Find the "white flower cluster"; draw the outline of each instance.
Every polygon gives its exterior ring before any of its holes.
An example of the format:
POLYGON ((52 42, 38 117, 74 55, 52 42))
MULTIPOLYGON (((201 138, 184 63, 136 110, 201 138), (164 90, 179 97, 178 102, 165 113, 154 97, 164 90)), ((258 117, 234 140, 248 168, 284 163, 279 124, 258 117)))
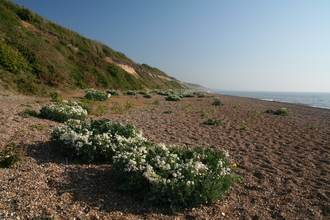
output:
POLYGON ((62 104, 56 105, 48 105, 43 107, 40 111, 42 117, 61 122, 64 122, 70 119, 72 119, 83 120, 87 118, 88 112, 77 103, 75 102, 70 105, 66 104, 65 100, 62 104))
POLYGON ((231 167, 229 162, 225 159, 228 155, 228 152, 222 151, 203 150, 202 148, 189 148, 185 146, 167 146, 164 144, 158 144, 153 146, 143 137, 141 132, 131 125, 111 124, 110 120, 104 119, 99 120, 91 120, 90 124, 74 120, 70 120, 61 127, 55 128, 51 131, 51 135, 80 156, 89 155, 104 155, 104 158, 111 158, 117 173, 124 183, 124 186, 134 190, 140 187, 147 187, 148 192, 156 196, 168 196, 169 200, 178 198, 178 193, 186 196, 182 199, 194 200, 193 191, 195 195, 205 198, 205 194, 208 188, 220 187, 218 192, 223 192, 221 182, 226 178, 230 178, 231 167))
POLYGON ((111 95, 110 93, 104 92, 91 88, 90 89, 86 89, 84 90, 85 94, 85 98, 92 100, 101 101, 106 101, 111 95))

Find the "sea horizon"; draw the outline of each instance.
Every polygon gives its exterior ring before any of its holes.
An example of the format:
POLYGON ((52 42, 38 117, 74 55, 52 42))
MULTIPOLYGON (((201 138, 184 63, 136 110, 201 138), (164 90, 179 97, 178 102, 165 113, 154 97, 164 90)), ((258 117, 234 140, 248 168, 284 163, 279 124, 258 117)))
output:
POLYGON ((277 92, 267 91, 231 91, 227 90, 211 89, 210 92, 212 93, 242 97, 253 98, 266 101, 274 101, 294 104, 320 108, 330 109, 330 92, 281 92, 275 91, 277 92))

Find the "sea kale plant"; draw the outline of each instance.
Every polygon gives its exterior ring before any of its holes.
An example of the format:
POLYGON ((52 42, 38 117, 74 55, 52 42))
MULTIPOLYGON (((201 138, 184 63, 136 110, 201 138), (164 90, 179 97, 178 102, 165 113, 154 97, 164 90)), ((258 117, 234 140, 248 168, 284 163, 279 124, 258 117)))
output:
POLYGON ((168 95, 165 99, 167 101, 181 101, 181 99, 178 95, 170 94, 172 95, 168 95))
POLYGON ((92 120, 88 123, 75 120, 67 121, 64 126, 54 128, 50 133, 53 139, 58 142, 62 152, 67 156, 74 157, 78 157, 88 162, 98 161, 112 162, 114 166, 118 182, 118 189, 131 192, 140 192, 144 199, 144 205, 163 204, 168 205, 175 212, 178 208, 191 207, 200 204, 209 204, 214 200, 218 200, 222 199, 222 195, 228 192, 229 188, 234 182, 240 178, 232 174, 232 166, 227 159, 228 155, 226 151, 198 148, 190 148, 186 146, 167 146, 163 144, 154 145, 141 136, 143 134, 132 125, 113 124, 108 119, 92 120))
POLYGON ((104 92, 91 88, 90 89, 86 89, 84 90, 85 94, 85 98, 96 101, 106 101, 111 95, 110 93, 104 92))
POLYGON ((105 92, 114 96, 120 96, 120 92, 117 90, 108 90, 105 92))
POLYGON ((56 140, 60 147, 63 154, 71 158, 77 157, 86 162, 103 162, 110 163, 115 152, 119 150, 123 147, 122 144, 124 140, 127 142, 140 146, 146 140, 142 137, 142 133, 132 125, 123 125, 119 123, 115 124, 111 123, 109 119, 92 120, 91 118, 90 123, 74 120, 70 120, 66 122, 64 126, 55 128, 51 130, 50 134, 54 140, 56 140))
POLYGON ((70 119, 82 120, 82 121, 86 119, 88 114, 87 110, 84 109, 81 105, 81 103, 75 102, 70 103, 72 102, 63 101, 62 104, 54 105, 50 105, 44 106, 41 108, 39 116, 41 117, 60 122, 64 122, 70 119))
POLYGON ((159 144, 151 147, 145 146, 139 148, 134 145, 128 144, 126 149, 117 153, 114 157, 114 163, 116 171, 121 181, 121 190, 135 190, 139 192, 143 192, 144 202, 145 205, 163 204, 169 205, 174 213, 179 208, 188 207, 192 207, 199 204, 209 204, 214 200, 221 200, 223 194, 227 193, 230 187, 238 178, 231 174, 231 165, 227 159, 228 153, 225 151, 217 151, 209 149, 205 150, 199 147, 191 148, 184 146, 167 146, 163 144, 159 144))

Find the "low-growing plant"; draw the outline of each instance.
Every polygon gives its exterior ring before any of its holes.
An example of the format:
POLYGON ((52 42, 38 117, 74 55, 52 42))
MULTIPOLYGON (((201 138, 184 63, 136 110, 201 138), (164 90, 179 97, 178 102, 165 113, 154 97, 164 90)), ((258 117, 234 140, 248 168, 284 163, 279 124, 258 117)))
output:
POLYGON ((146 98, 151 98, 153 97, 149 94, 147 94, 142 97, 146 98))
POLYGON ((217 107, 215 106, 210 107, 212 108, 203 108, 201 111, 202 116, 208 117, 215 112, 215 111, 217 107))
POLYGON ((128 110, 134 107, 134 104, 128 101, 126 101, 125 105, 125 109, 128 110))
POLYGON ((165 100, 168 101, 181 101, 181 98, 177 95, 170 95, 166 97, 165 100))
POLYGON ((39 131, 44 130, 44 128, 47 126, 43 125, 31 125, 30 127, 34 128, 39 131))
POLYGON ((32 106, 28 104, 22 104, 19 106, 23 106, 31 108, 32 106))
POLYGON ((228 192, 233 183, 241 179, 239 176, 232 175, 233 167, 227 159, 228 155, 226 151, 207 149, 205 150, 199 147, 194 148, 190 148, 186 146, 167 146, 163 144, 154 145, 141 136, 143 134, 132 125, 113 124, 107 119, 101 119, 99 120, 92 120, 88 123, 75 120, 70 120, 61 127, 55 127, 50 133, 54 141, 58 142, 62 153, 66 156, 71 157, 77 157, 89 162, 113 162, 119 190, 134 192, 140 192, 144 199, 144 205, 163 204, 168 205, 174 212, 179 208, 192 207, 199 204, 210 204, 214 200, 219 200, 223 199, 222 195, 228 192))
POLYGON ((107 107, 103 105, 99 105, 97 109, 97 112, 99 115, 103 115, 105 111, 107 108, 107 107))
POLYGON ((212 105, 219 106, 224 105, 220 99, 218 98, 216 99, 215 99, 213 103, 212 104, 212 105))
POLYGON ((86 89, 84 90, 85 94, 84 98, 85 97, 87 99, 98 101, 106 101, 111 95, 110 93, 104 92, 91 88, 90 89, 86 89))
POLYGON ((50 131, 50 134, 55 141, 59 144, 61 152, 66 156, 80 158, 84 161, 89 162, 112 162, 113 156, 118 149, 122 147, 122 143, 129 142, 140 146, 146 140, 142 137, 142 133, 131 124, 124 125, 120 123, 114 124, 108 119, 93 120, 91 119, 89 123, 71 119, 66 122, 64 126, 60 127, 56 127, 50 131))
POLYGON ((234 105, 234 108, 238 108, 242 106, 240 105, 242 104, 238 103, 234 105))
POLYGON ((186 111, 190 109, 193 104, 194 103, 188 102, 186 102, 184 107, 184 111, 185 109, 186 111))
POLYGON ((62 96, 57 93, 58 92, 54 92, 52 93, 48 93, 51 97, 53 102, 61 102, 62 100, 62 96))
POLYGON ((160 101, 158 100, 153 101, 151 104, 154 105, 160 105, 160 101))
POLYGON ((111 94, 113 96, 120 96, 120 92, 117 90, 107 90, 106 93, 111 94))
POLYGON ((198 92, 197 95, 198 98, 201 98, 206 97, 206 94, 201 92, 198 92))
POLYGON ((2 149, 0 149, 0 165, 7 168, 12 167, 16 165, 20 162, 23 157, 25 153, 25 149, 24 148, 19 146, 18 143, 14 142, 14 138, 15 140, 18 136, 16 135, 10 138, 2 149))
POLYGON ((229 188, 241 177, 231 175, 232 167, 227 159, 228 153, 224 151, 208 149, 204 150, 198 147, 194 148, 190 148, 185 146, 167 146, 163 144, 159 144, 154 146, 136 147, 128 143, 122 151, 114 156, 114 162, 115 170, 121 184, 118 189, 132 191, 143 192, 144 205, 164 204, 169 206, 174 213, 179 208, 190 208, 199 204, 211 204, 213 200, 223 200, 222 195, 228 192, 229 188))
POLYGON ((319 126, 318 124, 312 124, 310 128, 313 129, 318 130, 319 126))
POLYGON ((88 114, 87 110, 85 110, 82 106, 78 105, 80 104, 75 102, 70 105, 65 104, 65 103, 57 105, 51 105, 43 106, 41 110, 39 115, 40 117, 60 122, 64 122, 70 119, 82 120, 82 121, 86 119, 88 114))
POLYGON ((205 121, 204 120, 203 124, 210 125, 220 125, 224 126, 226 124, 220 120, 215 120, 209 119, 205 121))
POLYGON ((173 113, 174 112, 170 110, 166 111, 165 111, 162 113, 169 114, 173 113))
POLYGON ((37 117, 40 115, 34 110, 26 109, 18 113, 19 116, 22 116, 26 118, 33 117, 37 117))
POLYGON ((254 116, 260 116, 261 114, 261 113, 258 109, 254 109, 252 113, 254 116))
POLYGON ((280 108, 282 109, 274 110, 269 109, 264 112, 269 113, 276 115, 289 116, 291 111, 286 109, 287 108, 280 108))
POLYGON ((115 113, 118 114, 123 114, 124 112, 124 108, 117 102, 115 102, 112 108, 115 113))
POLYGON ((124 94, 129 95, 137 95, 137 91, 129 90, 124 94))
POLYGON ((252 127, 253 120, 247 119, 249 120, 244 121, 244 120, 240 122, 241 126, 240 129, 243 130, 248 131, 246 130, 250 130, 251 125, 252 127))

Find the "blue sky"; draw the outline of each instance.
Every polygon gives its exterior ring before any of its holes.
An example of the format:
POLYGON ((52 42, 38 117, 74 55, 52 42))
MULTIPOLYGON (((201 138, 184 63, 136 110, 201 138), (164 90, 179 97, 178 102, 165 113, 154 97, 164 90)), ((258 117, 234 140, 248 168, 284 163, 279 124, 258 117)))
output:
POLYGON ((330 92, 330 0, 324 0, 217 0, 107 0, 12 0, 17 4, 21 5, 58 24, 71 29, 90 39, 100 41, 115 50, 122 52, 137 63, 145 63, 159 69, 183 82, 197 83, 206 87, 228 90, 249 91, 281 91, 330 92))

